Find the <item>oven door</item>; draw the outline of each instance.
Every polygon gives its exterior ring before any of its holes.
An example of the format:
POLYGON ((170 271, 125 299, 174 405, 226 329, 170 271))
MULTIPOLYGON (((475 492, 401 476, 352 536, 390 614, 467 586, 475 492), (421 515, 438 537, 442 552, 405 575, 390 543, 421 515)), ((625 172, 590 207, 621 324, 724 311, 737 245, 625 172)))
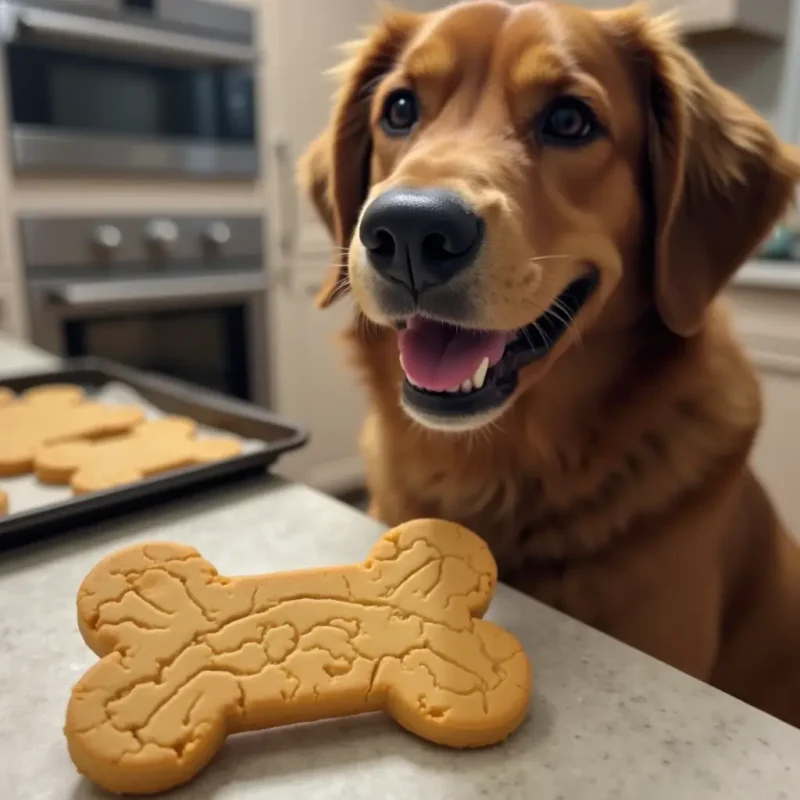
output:
POLYGON ((71 2, 43 8, 23 0, 0 0, 0 36, 5 42, 14 164, 18 172, 46 171, 176 174, 204 177, 248 177, 258 174, 254 82, 256 51, 246 40, 246 10, 230 6, 214 9, 240 38, 224 38, 208 29, 171 29, 140 15, 98 16, 69 10, 80 6, 71 2))
POLYGON ((254 272, 231 275, 191 276, 72 282, 49 281, 33 282, 30 287, 31 313, 34 342, 49 351, 64 357, 101 356, 138 369, 157 372, 263 405, 269 406, 266 355, 266 286, 262 276, 254 272))

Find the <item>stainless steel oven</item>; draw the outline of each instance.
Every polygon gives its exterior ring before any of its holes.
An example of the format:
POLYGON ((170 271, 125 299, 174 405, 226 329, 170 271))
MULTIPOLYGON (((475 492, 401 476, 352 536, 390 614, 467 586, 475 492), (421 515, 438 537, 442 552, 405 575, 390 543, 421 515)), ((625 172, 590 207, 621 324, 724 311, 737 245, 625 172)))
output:
POLYGON ((268 406, 269 398, 266 334, 267 285, 262 267, 262 224, 260 218, 150 217, 125 216, 104 218, 28 217, 20 221, 33 342, 61 356, 102 356, 133 367, 158 372, 268 406))
POLYGON ((0 0, 0 39, 4 40, 14 166, 18 172, 47 171, 176 174, 206 177, 244 177, 258 174, 254 83, 258 65, 252 12, 246 8, 203 0, 0 0))

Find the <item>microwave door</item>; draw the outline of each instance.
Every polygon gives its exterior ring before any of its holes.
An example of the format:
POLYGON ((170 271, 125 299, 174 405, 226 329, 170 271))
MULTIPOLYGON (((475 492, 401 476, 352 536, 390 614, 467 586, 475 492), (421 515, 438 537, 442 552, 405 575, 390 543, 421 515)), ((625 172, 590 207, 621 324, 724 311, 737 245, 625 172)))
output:
POLYGON ((11 5, 2 10, 5 16, 3 23, 4 37, 9 43, 22 41, 66 45, 85 51, 89 49, 120 55, 125 54, 181 60, 195 63, 252 64, 257 60, 256 49, 249 45, 211 39, 186 33, 133 24, 128 22, 103 19, 50 9, 19 7, 11 5))
POLYGON ((235 24, 242 9, 226 7, 218 14, 234 13, 229 32, 187 27, 179 31, 165 25, 140 23, 128 16, 109 18, 0 0, 0 34, 5 41, 12 124, 11 137, 16 172, 46 172, 178 175, 210 179, 252 178, 258 174, 259 162, 256 138, 256 99, 257 51, 235 24))

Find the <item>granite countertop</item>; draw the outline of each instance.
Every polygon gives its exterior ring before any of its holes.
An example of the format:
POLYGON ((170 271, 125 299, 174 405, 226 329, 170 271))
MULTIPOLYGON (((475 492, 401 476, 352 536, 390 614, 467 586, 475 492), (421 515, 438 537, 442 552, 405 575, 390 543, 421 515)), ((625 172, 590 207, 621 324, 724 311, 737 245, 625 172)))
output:
MULTIPOLYGON (((232 737, 210 767, 195 782, 168 796, 175 799, 270 800, 346 797, 350 800, 389 800, 419 796, 435 800, 497 797, 506 800, 672 800, 676 798, 786 800, 800 797, 799 732, 501 585, 487 617, 511 630, 523 643, 533 663, 536 684, 528 721, 503 745, 482 751, 456 752, 434 747, 406 733, 381 714, 232 737)), ((74 597, 82 578, 99 559, 115 549, 143 540, 173 540, 197 547, 224 574, 232 575, 361 561, 381 531, 379 525, 349 507, 302 486, 264 477, 108 522, 60 540, 0 556, 0 797, 16 800, 83 800, 108 797, 77 776, 67 754, 62 729, 70 687, 95 660, 77 632, 74 597)), ((0 339, 0 372, 47 366, 47 359, 0 339)))

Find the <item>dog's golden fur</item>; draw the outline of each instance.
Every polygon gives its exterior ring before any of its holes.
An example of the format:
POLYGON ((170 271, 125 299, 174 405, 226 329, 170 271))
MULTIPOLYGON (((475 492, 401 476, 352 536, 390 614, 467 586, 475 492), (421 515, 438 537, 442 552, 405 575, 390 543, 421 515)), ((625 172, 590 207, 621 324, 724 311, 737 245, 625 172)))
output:
POLYGON ((330 126, 310 148, 301 165, 301 179, 341 250, 319 302, 321 306, 352 289, 359 309, 348 337, 372 403, 363 436, 373 514, 389 525, 427 515, 463 522, 490 542, 505 580, 545 602, 794 724, 800 726, 800 554, 746 464, 761 415, 757 381, 715 298, 729 277, 763 239, 791 201, 800 173, 800 160, 744 102, 712 82, 663 21, 648 19, 639 8, 595 13, 553 3, 531 3, 515 10, 499 2, 472 2, 428 16, 392 11, 353 51, 345 67, 330 126), (531 323, 588 261, 598 268, 601 286, 548 357, 524 369, 512 403, 494 424, 467 434, 433 430, 414 423, 398 403, 402 378, 396 340, 371 291, 369 270, 353 239, 366 201, 393 185, 444 186, 459 191, 487 219, 488 249, 473 287, 479 310, 476 326, 512 329, 531 323), (523 126, 547 92, 566 81, 592 97, 611 136, 581 152, 540 153, 526 141, 523 126), (375 112, 389 88, 413 79, 428 119, 411 141, 391 141, 376 133, 375 112))

